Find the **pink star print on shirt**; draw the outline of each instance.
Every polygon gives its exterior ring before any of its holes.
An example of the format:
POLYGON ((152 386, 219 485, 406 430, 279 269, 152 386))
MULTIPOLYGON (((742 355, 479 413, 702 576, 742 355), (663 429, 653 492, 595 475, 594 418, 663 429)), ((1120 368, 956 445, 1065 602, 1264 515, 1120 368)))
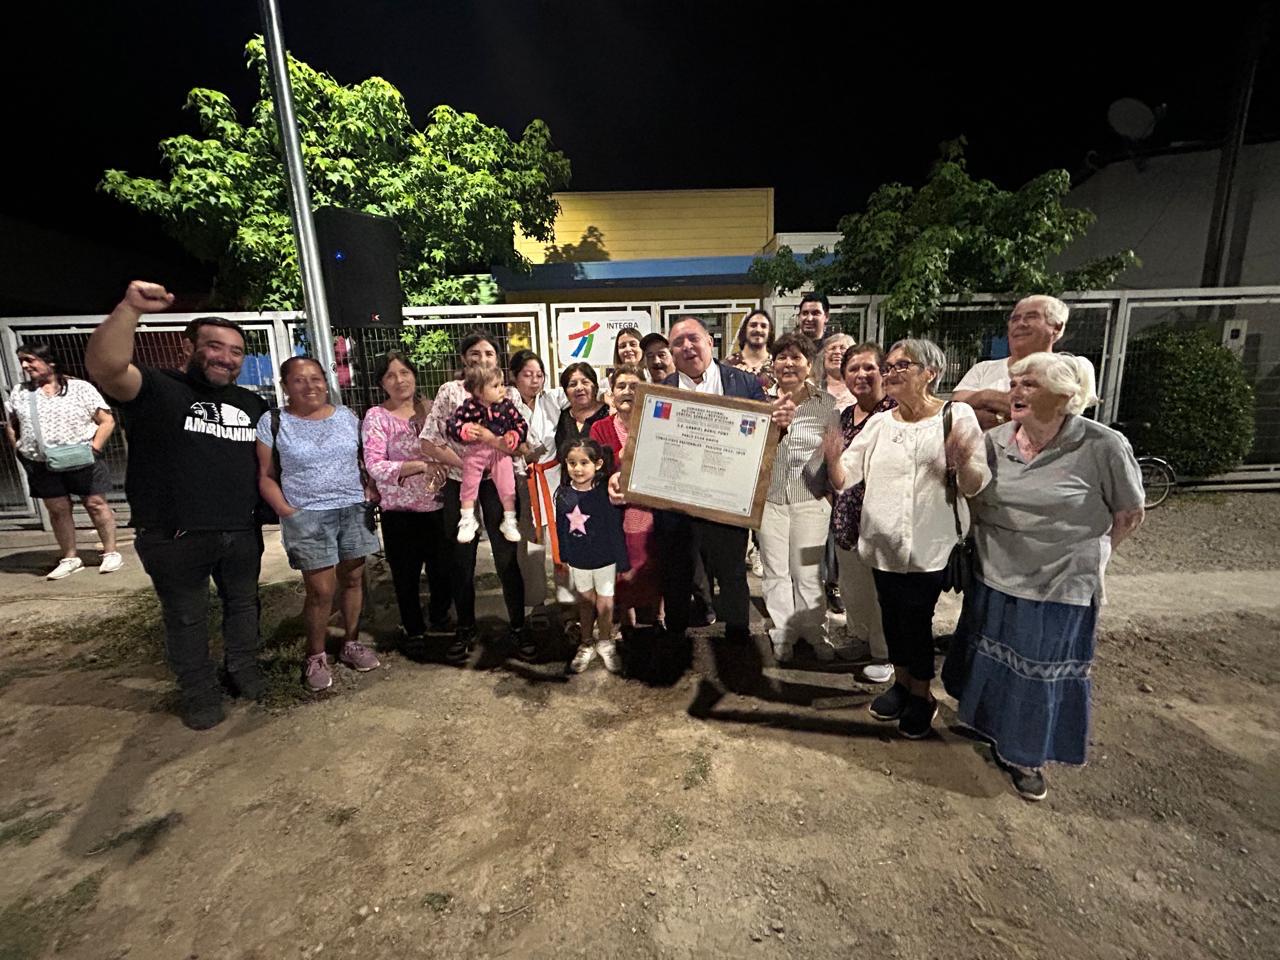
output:
POLYGON ((571 532, 585 535, 586 531, 586 522, 591 516, 582 512, 579 506, 575 505, 574 509, 565 515, 566 518, 569 522, 571 532))

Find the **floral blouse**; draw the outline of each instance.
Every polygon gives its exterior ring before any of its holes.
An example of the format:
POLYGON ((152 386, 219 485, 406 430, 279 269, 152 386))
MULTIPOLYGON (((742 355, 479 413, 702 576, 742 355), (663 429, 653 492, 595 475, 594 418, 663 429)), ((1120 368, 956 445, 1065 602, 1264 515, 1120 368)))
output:
POLYGON ((417 421, 397 418, 381 405, 375 405, 366 412, 363 424, 363 440, 366 469, 379 490, 381 508, 386 511, 430 512, 441 509, 444 503, 431 488, 426 474, 417 474, 402 479, 399 475, 402 462, 428 459, 421 450, 417 421))
MULTIPOLYGON (((844 550, 856 549, 857 545, 866 483, 861 482, 845 492, 837 495, 832 514, 832 525, 837 545, 844 550)), ((854 424, 854 415, 859 409, 856 403, 838 412, 844 448, 848 448, 858 434, 877 414, 891 410, 897 406, 897 402, 887 396, 860 423, 854 424)))

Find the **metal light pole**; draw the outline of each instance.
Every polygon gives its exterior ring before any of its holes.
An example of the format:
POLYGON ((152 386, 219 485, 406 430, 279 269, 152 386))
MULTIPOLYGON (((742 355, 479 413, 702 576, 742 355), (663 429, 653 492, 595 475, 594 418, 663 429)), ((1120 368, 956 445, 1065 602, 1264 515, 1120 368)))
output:
POLYGON ((1261 53, 1267 41, 1270 13, 1267 4, 1259 4, 1253 21, 1245 37, 1233 94, 1231 131, 1222 146, 1202 276, 1201 286, 1208 287, 1222 286, 1224 282, 1232 198, 1237 164, 1244 142, 1256 72, 1261 53))
POLYGON ((303 288, 307 331, 312 356, 323 366, 333 402, 340 402, 341 395, 337 375, 334 346, 321 267, 321 257, 317 240, 299 138, 277 0, 259 0, 274 109, 287 171, 292 219, 303 288))

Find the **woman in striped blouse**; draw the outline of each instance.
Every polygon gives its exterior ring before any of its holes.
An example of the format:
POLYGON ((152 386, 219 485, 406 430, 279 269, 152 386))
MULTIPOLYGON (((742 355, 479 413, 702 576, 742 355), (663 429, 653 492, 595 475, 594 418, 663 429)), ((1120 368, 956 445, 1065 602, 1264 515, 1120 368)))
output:
POLYGON ((806 639, 819 659, 831 660, 836 652, 829 639, 821 565, 832 511, 826 494, 822 457, 824 433, 835 407, 834 397, 810 381, 818 346, 809 338, 797 332, 778 337, 773 346, 773 374, 777 378, 779 396, 789 396, 797 406, 794 419, 777 448, 759 536, 763 575, 763 598, 773 626, 770 632, 775 658, 781 663, 792 658, 796 641, 806 639))

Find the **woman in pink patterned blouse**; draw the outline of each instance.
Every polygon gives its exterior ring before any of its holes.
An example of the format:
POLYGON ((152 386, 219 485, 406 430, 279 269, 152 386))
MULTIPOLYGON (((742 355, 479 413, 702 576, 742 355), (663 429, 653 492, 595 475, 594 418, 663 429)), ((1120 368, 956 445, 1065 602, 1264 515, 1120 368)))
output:
POLYGON ((420 440, 418 435, 427 415, 426 405, 417 392, 415 373, 404 355, 394 349, 379 360, 374 376, 388 397, 382 404, 369 408, 362 423, 365 464, 380 493, 384 547, 392 578, 407 646, 421 646, 426 632, 419 589, 422 571, 425 565, 430 594, 428 609, 431 631, 446 631, 449 609, 452 603, 451 555, 444 525, 443 502, 439 494, 448 465, 460 465, 457 454, 450 449, 420 440))

